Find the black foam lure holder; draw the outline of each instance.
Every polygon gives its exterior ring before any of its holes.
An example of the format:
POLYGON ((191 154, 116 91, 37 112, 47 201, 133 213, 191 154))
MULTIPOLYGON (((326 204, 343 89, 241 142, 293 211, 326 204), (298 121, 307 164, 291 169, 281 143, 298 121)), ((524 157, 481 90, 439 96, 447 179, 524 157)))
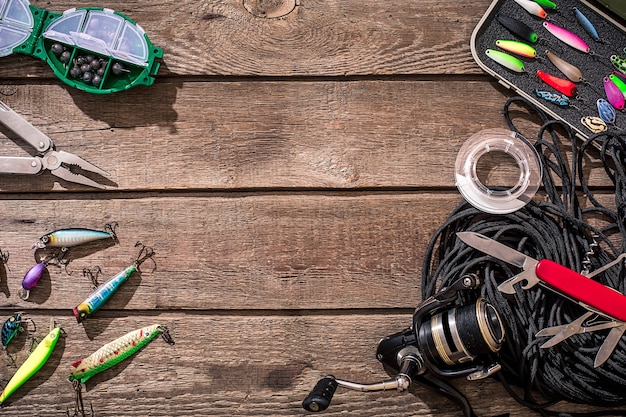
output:
POLYGON ((568 124, 579 138, 585 139, 601 130, 614 129, 626 130, 626 111, 615 109, 615 121, 611 123, 604 122, 603 127, 598 107, 598 98, 609 102, 603 80, 619 69, 612 62, 611 57, 620 57, 626 59, 626 26, 610 17, 601 10, 583 0, 554 0, 557 9, 543 8, 548 15, 544 18, 533 15, 514 0, 494 0, 472 34, 471 47, 474 58, 481 68, 493 76, 503 85, 529 100, 551 116, 568 124), (567 81, 567 77, 547 57, 546 50, 578 68, 582 73, 584 81, 576 83, 576 94, 570 98, 570 104, 563 107, 538 96, 536 91, 545 91, 557 94, 561 94, 537 76, 537 69, 567 81), (589 46, 590 53, 582 52, 559 39, 543 26, 546 21, 558 26, 572 33, 581 39, 589 46), (505 16, 510 17, 528 26, 537 36, 537 42, 527 41, 514 34, 498 21, 497 16, 505 16), (501 49, 495 44, 499 40, 511 40, 524 42, 536 49, 536 58, 523 57, 501 49), (486 50, 498 50, 519 59, 524 65, 524 72, 519 72, 509 69, 487 56, 486 50), (595 28, 600 38, 596 40, 588 33, 576 17, 574 8, 578 9, 595 28))

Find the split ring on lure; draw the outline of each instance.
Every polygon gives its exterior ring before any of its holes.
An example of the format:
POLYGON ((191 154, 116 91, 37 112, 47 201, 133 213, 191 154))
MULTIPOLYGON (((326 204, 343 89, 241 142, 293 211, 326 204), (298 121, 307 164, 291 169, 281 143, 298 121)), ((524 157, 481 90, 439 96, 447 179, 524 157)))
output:
POLYGON ((154 253, 153 249, 144 245, 140 242, 137 242, 134 247, 141 246, 141 249, 134 262, 128 267, 101 285, 96 288, 90 296, 77 306, 72 309, 74 315, 78 323, 80 323, 104 305, 127 279, 137 271, 140 271, 140 266, 144 261, 153 257, 154 253))
POLYGON ((548 50, 546 50, 545 53, 547 57, 552 63, 556 67, 570 80, 574 82, 583 82, 583 77, 582 72, 575 66, 564 60, 548 50))
POLYGON ((496 46, 506 51, 523 57, 530 58, 536 58, 536 49, 530 45, 520 41, 510 40, 504 40, 500 39, 495 42, 496 46))
POLYGON ((576 96, 577 90, 577 86, 572 82, 568 80, 562 79, 547 73, 541 70, 537 70, 536 74, 540 79, 551 87, 563 94, 569 97, 573 97, 576 96))
POLYGON ((509 16, 499 13, 495 15, 495 19, 510 32, 518 37, 527 41, 531 43, 536 43, 538 39, 538 35, 528 26, 522 22, 509 16))
POLYGON ((38 241, 33 245, 32 249, 40 249, 48 247, 55 247, 67 249, 67 248, 103 239, 109 239, 118 240, 115 231, 118 225, 115 221, 114 223, 105 224, 103 231, 88 229, 76 228, 60 229, 47 234, 40 237, 38 241))
POLYGON ((604 77, 603 82, 604 87, 608 102, 617 110, 623 110, 626 104, 626 100, 623 94, 615 83, 612 82, 609 77, 604 77))
POLYGON ((523 8, 529 13, 540 18, 545 19, 547 16, 547 14, 543 8, 538 3, 531 0, 513 0, 523 8))
POLYGON ((573 33, 548 21, 543 21, 543 27, 545 28, 553 35, 561 41, 566 44, 582 52, 587 53, 591 53, 590 47, 579 37, 573 33))
POLYGON ((574 13, 576 18, 585 31, 596 41, 600 41, 600 37, 596 29, 589 19, 576 7, 571 7, 574 13))
POLYGON ((487 49, 485 53, 490 58, 494 61, 503 66, 511 70, 516 72, 521 73, 525 72, 525 67, 524 63, 515 57, 506 53, 491 49, 487 49))
POLYGON ((49 358, 57 343, 60 335, 60 328, 54 326, 54 321, 52 320, 50 332, 38 345, 9 381, 0 395, 0 404, 4 403, 11 394, 12 394, 35 374, 38 370, 42 368, 49 358))

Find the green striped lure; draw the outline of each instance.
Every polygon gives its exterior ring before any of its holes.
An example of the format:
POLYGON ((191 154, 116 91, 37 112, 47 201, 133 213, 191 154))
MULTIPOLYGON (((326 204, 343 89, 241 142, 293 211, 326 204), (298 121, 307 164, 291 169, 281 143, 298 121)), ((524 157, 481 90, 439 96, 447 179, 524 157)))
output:
POLYGON ((490 58, 494 61, 503 66, 513 71, 520 73, 525 73, 525 68, 524 63, 517 58, 513 56, 506 53, 491 49, 487 49, 485 53, 490 58))
POLYGON ((75 362, 71 364, 71 372, 68 379, 73 385, 75 392, 75 415, 85 415, 81 391, 83 384, 95 375, 112 367, 131 356, 140 350, 160 334, 168 344, 173 345, 174 341, 166 327, 159 324, 155 324, 132 331, 121 337, 105 345, 84 359, 75 362))
POLYGON ((0 395, 0 404, 4 404, 8 397, 12 394, 32 377, 36 372, 40 370, 50 357, 59 339, 61 328, 55 326, 53 319, 51 325, 51 329, 48 335, 41 341, 22 365, 18 369, 9 381, 0 395))

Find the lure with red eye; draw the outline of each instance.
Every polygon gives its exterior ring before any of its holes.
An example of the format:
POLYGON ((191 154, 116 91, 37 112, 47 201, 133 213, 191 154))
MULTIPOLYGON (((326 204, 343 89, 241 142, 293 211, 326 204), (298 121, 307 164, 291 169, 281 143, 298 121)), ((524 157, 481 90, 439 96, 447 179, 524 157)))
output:
POLYGON ((591 51, 590 47, 579 37, 573 33, 567 30, 548 21, 544 21, 543 26, 553 35, 564 43, 582 52, 586 53, 590 53, 591 51))
POLYGON ((568 80, 562 79, 552 75, 540 70, 537 70, 536 74, 542 81, 551 87, 563 94, 569 97, 574 97, 577 92, 577 86, 572 82, 568 80))
POLYGON ((532 43, 536 43, 538 39, 538 35, 528 26, 522 22, 509 16, 499 13, 495 15, 495 19, 510 32, 516 36, 527 41, 532 43))
POLYGON ((624 96, 616 84, 611 81, 608 77, 604 77, 603 81, 604 87, 608 102, 617 110, 623 110, 626 104, 626 100, 624 96))
POLYGON ((543 8, 537 3, 531 0, 513 0, 523 8, 529 13, 540 18, 545 19, 547 16, 547 14, 543 8))

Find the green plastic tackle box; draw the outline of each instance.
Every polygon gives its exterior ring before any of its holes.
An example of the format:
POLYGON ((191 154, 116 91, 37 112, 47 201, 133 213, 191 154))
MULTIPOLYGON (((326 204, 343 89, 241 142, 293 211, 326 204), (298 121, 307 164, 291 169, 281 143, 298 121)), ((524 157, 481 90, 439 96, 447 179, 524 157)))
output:
MULTIPOLYGON (((626 129, 626 111, 613 108, 615 116, 614 122, 606 122, 601 118, 598 100, 605 106, 608 100, 604 84, 608 77, 615 79, 617 72, 622 75, 624 68, 620 69, 614 65, 611 58, 616 57, 626 61, 626 25, 618 13, 620 8, 611 8, 610 3, 615 0, 551 0, 556 8, 542 7, 546 14, 544 18, 528 11, 524 6, 536 11, 536 5, 549 4, 548 0, 494 0, 472 34, 471 49, 473 57, 483 70, 495 77, 501 84, 529 100, 552 117, 569 125, 577 136, 584 140, 593 134, 610 129, 626 129), (584 78, 574 82, 576 93, 562 101, 551 101, 546 98, 563 98, 563 94, 541 79, 538 74, 538 70, 569 82, 568 78, 561 69, 565 69, 561 61, 556 66, 550 59, 556 57, 577 68, 584 78), (536 40, 530 37, 524 38, 514 33, 503 24, 502 16, 519 21, 536 34, 536 40), (589 48, 588 52, 582 51, 565 42, 561 38, 568 40, 561 32, 558 38, 549 30, 555 26, 563 28, 584 42, 589 48), (525 44, 536 50, 536 57, 522 56, 504 49, 509 41, 525 44), (511 69, 500 62, 501 52, 518 60, 511 69), (596 30, 598 37, 591 35, 576 13, 582 14, 596 30), (518 73, 520 61, 524 69, 518 73)), ((623 7, 626 1, 618 0, 623 7)))
POLYGON ((123 14, 106 8, 91 7, 70 9, 62 13, 57 13, 34 7, 26 0, 0 0, 0 57, 18 53, 36 57, 47 62, 57 77, 68 85, 90 93, 105 94, 121 91, 140 85, 151 86, 161 64, 156 60, 163 57, 163 51, 151 43, 144 31, 138 24, 123 14))

